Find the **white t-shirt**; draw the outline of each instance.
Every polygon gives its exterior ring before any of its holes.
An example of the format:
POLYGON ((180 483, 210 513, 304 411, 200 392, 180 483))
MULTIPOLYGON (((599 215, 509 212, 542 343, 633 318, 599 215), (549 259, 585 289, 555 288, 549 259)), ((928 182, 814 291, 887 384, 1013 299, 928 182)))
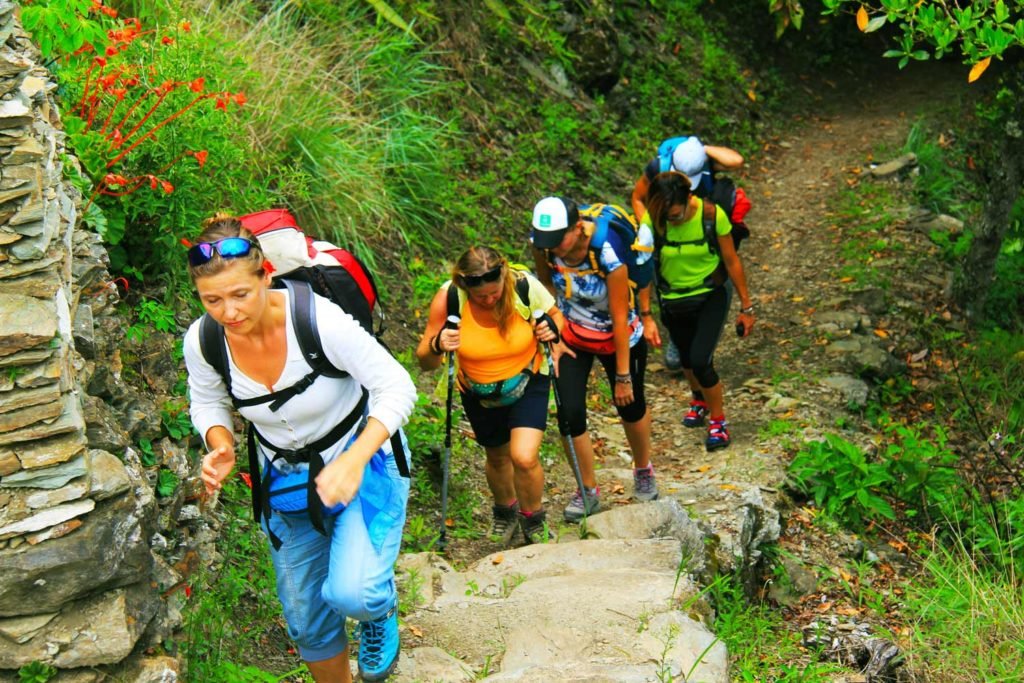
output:
MULTIPOLYGON (((407 371, 349 315, 325 298, 315 295, 316 321, 325 355, 335 367, 351 374, 345 378, 318 377, 303 393, 295 395, 276 411, 271 411, 267 403, 241 408, 240 414, 252 423, 266 440, 282 449, 299 449, 325 435, 345 418, 359 401, 362 386, 369 391, 367 415, 379 420, 392 435, 408 420, 416 401, 416 389, 407 371)), ((199 323, 197 319, 185 334, 184 355, 189 374, 190 414, 193 423, 203 439, 212 427, 220 425, 232 431, 232 403, 221 376, 203 359, 199 339, 199 323)), ((287 358, 282 374, 273 386, 275 391, 291 386, 312 370, 302 355, 292 322, 287 290, 275 290, 286 297, 287 358)), ((239 400, 267 395, 267 387, 244 374, 235 364, 229 350, 229 368, 233 392, 239 400)), ((340 454, 358 427, 358 423, 347 435, 322 454, 327 464, 340 454)), ((390 453, 390 444, 385 443, 385 449, 390 453)))

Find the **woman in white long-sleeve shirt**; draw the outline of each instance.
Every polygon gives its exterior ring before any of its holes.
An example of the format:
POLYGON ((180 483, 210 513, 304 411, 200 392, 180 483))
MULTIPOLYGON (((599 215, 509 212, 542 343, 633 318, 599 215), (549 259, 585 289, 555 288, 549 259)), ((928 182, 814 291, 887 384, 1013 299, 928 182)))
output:
POLYGON ((278 591, 291 634, 316 681, 350 681, 345 616, 362 622, 359 659, 362 680, 385 680, 395 667, 399 649, 393 565, 399 549, 409 487, 408 479, 399 475, 390 439, 411 415, 417 392, 407 372, 350 316, 324 298, 313 296, 316 324, 326 359, 349 376, 334 377, 316 373, 301 352, 291 312, 293 291, 270 288, 270 269, 258 244, 236 218, 220 215, 203 223, 205 229, 189 252, 189 270, 207 315, 223 328, 230 387, 204 356, 200 341, 201 318, 186 333, 184 349, 189 375, 192 420, 207 445, 201 476, 209 492, 217 491, 236 461, 231 411, 234 404, 258 436, 259 472, 267 485, 254 494, 254 507, 270 538, 278 591), (271 403, 267 395, 285 399, 271 403))

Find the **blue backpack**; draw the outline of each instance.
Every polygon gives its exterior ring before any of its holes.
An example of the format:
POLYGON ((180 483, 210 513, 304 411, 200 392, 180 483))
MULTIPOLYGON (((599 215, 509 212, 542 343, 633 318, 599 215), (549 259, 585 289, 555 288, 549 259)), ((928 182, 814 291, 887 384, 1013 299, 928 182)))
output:
POLYGON ((598 267, 600 251, 608 240, 610 230, 619 238, 609 241, 618 257, 627 267, 630 283, 637 289, 644 289, 654 278, 654 237, 648 225, 638 226, 634 218, 619 205, 596 203, 579 207, 580 216, 592 222, 594 227, 589 253, 591 269, 604 278, 606 274, 598 267))

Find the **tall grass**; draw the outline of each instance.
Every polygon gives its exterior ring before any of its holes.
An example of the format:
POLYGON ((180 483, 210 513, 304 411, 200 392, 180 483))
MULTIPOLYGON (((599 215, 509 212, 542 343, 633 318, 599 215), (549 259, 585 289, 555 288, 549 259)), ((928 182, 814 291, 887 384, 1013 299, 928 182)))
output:
POLYGON ((905 612, 914 615, 914 627, 905 651, 909 666, 925 680, 956 682, 995 681, 1014 682, 1024 680, 1024 599, 1020 577, 1014 572, 1012 562, 1006 571, 995 570, 986 562, 979 562, 965 544, 958 542, 936 549, 926 562, 920 580, 908 583, 905 612))
MULTIPOLYGON (((385 26, 375 26, 366 2, 340 1, 327 19, 306 17, 295 3, 282 3, 264 13, 245 1, 187 0, 181 12, 191 11, 204 28, 226 36, 228 54, 242 66, 237 74, 252 106, 258 109, 246 132, 262 157, 309 174, 307 194, 293 198, 294 208, 311 231, 352 247, 372 262, 369 242, 432 242, 439 227, 433 219, 441 186, 446 181, 441 164, 451 133, 450 124, 429 114, 423 102, 444 87, 439 68, 427 60, 411 36, 385 26)), ((273 184, 276 168, 262 169, 273 184)))

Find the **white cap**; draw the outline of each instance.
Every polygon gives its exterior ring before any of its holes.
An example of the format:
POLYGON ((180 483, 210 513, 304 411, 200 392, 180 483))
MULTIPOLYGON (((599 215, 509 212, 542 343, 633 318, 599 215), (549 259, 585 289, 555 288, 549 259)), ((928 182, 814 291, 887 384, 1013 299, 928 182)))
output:
POLYGON ((704 146, 696 136, 690 136, 687 140, 677 146, 672 155, 672 169, 686 175, 691 182, 691 190, 695 190, 706 173, 708 158, 704 150, 704 146))
POLYGON ((575 225, 579 220, 579 213, 574 201, 561 197, 549 196, 539 201, 534 207, 532 223, 533 229, 531 236, 534 246, 540 249, 552 249, 560 244, 568 228, 575 225))

